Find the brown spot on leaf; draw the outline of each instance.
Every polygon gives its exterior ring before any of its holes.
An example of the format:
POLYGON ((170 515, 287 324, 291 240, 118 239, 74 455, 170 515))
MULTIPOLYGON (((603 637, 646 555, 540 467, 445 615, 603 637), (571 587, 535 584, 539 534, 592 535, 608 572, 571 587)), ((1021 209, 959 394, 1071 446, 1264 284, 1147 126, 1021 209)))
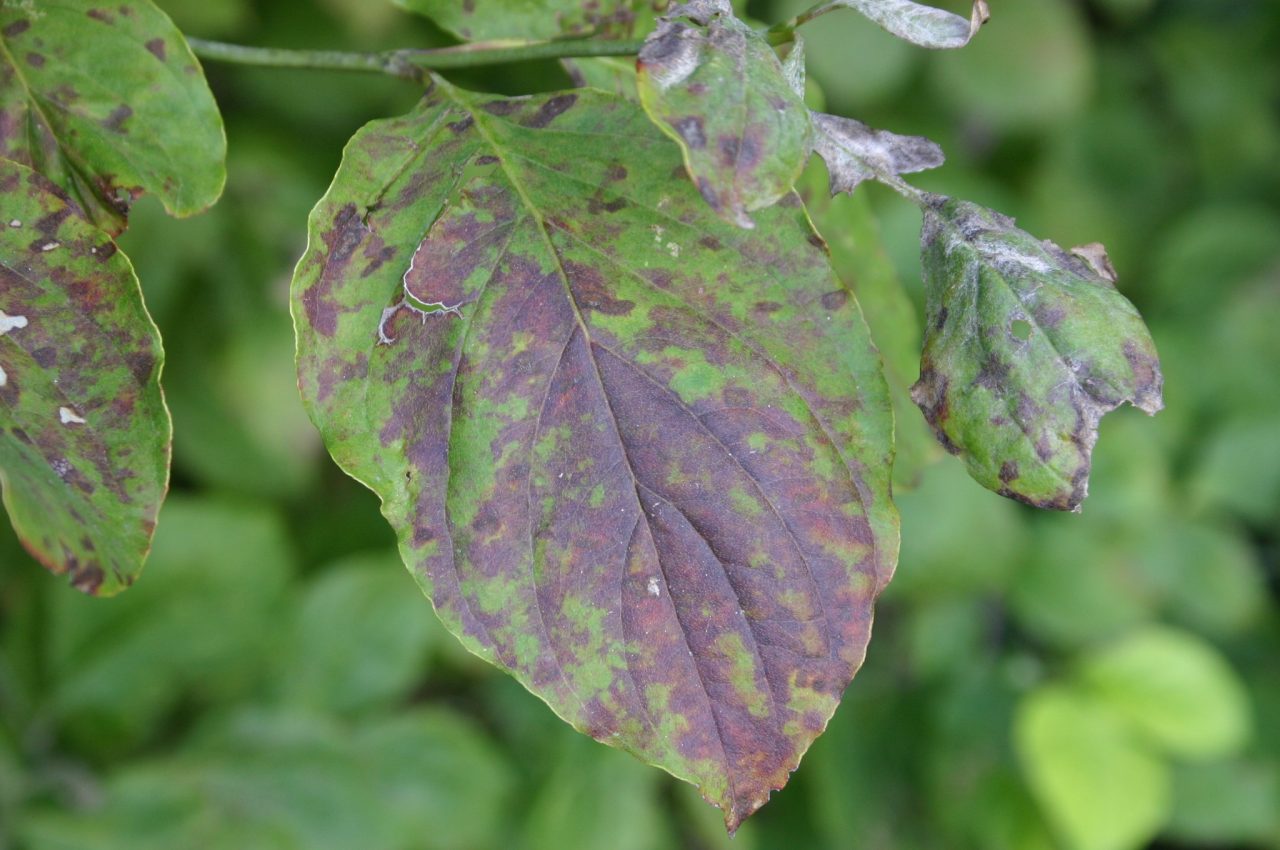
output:
POLYGON ((834 290, 823 295, 821 299, 822 306, 826 309, 832 311, 840 309, 848 303, 849 295, 847 291, 843 290, 834 290))
POLYGON ((12 38, 20 35, 30 29, 31 24, 29 20, 25 19, 20 19, 2 29, 3 35, 8 38, 12 38))
POLYGON ((108 25, 114 25, 114 18, 108 10, 98 8, 88 9, 86 13, 88 17, 108 25))
POLYGON ((579 95, 572 93, 566 93, 548 99, 539 109, 537 113, 525 122, 524 126, 537 129, 545 128, 552 123, 555 119, 573 106, 577 101, 579 95))
POLYGON ((124 123, 134 114, 133 109, 127 105, 123 104, 114 109, 110 115, 101 123, 104 128, 116 133, 124 133, 124 123))
POLYGON ((165 43, 162 38, 154 38, 145 43, 146 49, 161 61, 165 61, 167 57, 167 52, 165 43))
POLYGON ((28 64, 34 68, 42 68, 45 64, 45 57, 38 53, 32 52, 28 52, 25 58, 28 64))

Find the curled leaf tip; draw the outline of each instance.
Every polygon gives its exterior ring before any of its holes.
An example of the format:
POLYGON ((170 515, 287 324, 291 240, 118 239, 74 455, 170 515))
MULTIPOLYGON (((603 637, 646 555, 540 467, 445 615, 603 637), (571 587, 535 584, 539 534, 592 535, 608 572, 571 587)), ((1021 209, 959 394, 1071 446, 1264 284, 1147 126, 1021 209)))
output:
POLYGON ((1161 371, 1153 342, 1135 307, 1114 287, 1115 273, 1101 245, 1093 244, 1069 252, 1018 229, 1012 219, 972 203, 932 195, 927 197, 922 241, 928 315, 920 379, 911 394, 945 448, 964 459, 972 478, 998 493, 1038 507, 1077 511, 1086 496, 1093 447, 1101 417, 1125 401, 1152 415, 1163 407, 1161 371))

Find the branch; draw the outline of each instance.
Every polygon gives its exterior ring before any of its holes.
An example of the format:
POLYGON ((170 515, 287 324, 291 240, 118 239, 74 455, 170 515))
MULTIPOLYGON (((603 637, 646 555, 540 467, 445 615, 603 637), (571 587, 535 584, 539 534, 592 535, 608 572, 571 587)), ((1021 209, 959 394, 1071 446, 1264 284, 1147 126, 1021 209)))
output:
POLYGON ((541 59, 574 58, 635 55, 643 45, 642 41, 609 41, 585 39, 568 39, 538 42, 513 40, 482 42, 437 49, 404 49, 379 53, 300 50, 253 47, 189 38, 188 42, 196 55, 203 59, 251 66, 379 73, 413 81, 421 81, 424 71, 463 68, 541 59))

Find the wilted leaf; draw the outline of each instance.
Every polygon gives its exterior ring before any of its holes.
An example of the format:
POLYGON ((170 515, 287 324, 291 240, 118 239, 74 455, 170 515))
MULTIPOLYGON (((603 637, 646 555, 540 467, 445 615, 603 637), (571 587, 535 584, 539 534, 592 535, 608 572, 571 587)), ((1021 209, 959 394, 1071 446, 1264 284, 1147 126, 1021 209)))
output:
POLYGON ((934 196, 925 212, 923 254, 928 314, 920 379, 911 392, 946 449, 962 457, 974 479, 989 489, 1038 507, 1077 510, 1085 497, 1098 422, 1104 414, 1126 401, 1152 415, 1162 408, 1160 368, 1151 338, 1138 313, 1105 275, 1105 254, 1078 248, 1089 256, 1069 254, 1016 228, 1012 220, 974 204, 934 196))
POLYGON ((850 8, 860 13, 894 35, 922 47, 936 49, 959 48, 965 46, 990 16, 986 0, 974 0, 969 20, 952 13, 908 0, 831 0, 813 16, 838 8, 850 8))
POLYGON ((923 171, 941 166, 945 159, 942 149, 934 142, 919 136, 903 136, 886 131, 874 129, 857 120, 814 112, 812 116, 815 130, 815 150, 826 162, 829 173, 831 194, 850 193, 863 181, 873 179, 892 181, 902 174, 923 171))
POLYGON ((764 37, 738 19, 727 0, 694 0, 672 10, 647 41, 637 61, 640 100, 655 122, 681 146, 689 173, 708 204, 722 217, 746 229, 754 226, 747 213, 770 206, 791 191, 811 152, 812 126, 803 99, 793 88, 794 68, 789 75, 764 37))
POLYGON ((409 11, 431 18, 439 26, 465 40, 474 41, 510 38, 540 40, 567 36, 609 38, 624 38, 645 33, 652 27, 656 16, 667 5, 666 0, 467 0, 392 0, 398 5, 409 11))
POLYGON ((734 827, 781 785, 832 712, 864 654, 873 599, 893 571, 898 526, 888 495, 891 420, 886 388, 856 302, 835 278, 794 196, 761 216, 761 229, 751 235, 717 220, 682 175, 677 152, 633 103, 594 90, 505 100, 460 92, 439 81, 417 112, 367 126, 351 143, 334 185, 312 215, 310 248, 299 267, 293 293, 304 396, 332 454, 345 469, 380 495, 405 557, 447 625, 473 652, 507 669, 575 727, 698 784, 734 827))
POLYGON ((1053 823, 1073 850, 1137 850, 1155 836, 1168 814, 1170 803, 1170 775, 1168 767, 1137 739, 1123 720, 1104 704, 1062 686, 1046 686, 1030 693, 1019 706, 1014 729, 1015 744, 1033 791, 1053 823))
POLYGON ((0 2, 0 156, 32 167, 62 187, 97 225, 115 234, 123 230, 129 205, 143 192, 154 194, 171 214, 182 216, 202 211, 218 198, 225 178, 225 142, 220 115, 200 69, 181 33, 150 0, 133 0, 121 5, 82 0, 56 2, 0 2))
POLYGON ((149 548, 159 506, 167 488, 171 428, 158 380, 163 356, 158 333, 146 311, 133 269, 108 236, 92 226, 56 187, 26 167, 0 159, 0 365, 0 481, 12 524, 33 556, 56 574, 69 573, 73 586, 90 593, 110 595, 129 585, 138 573, 149 548))
POLYGON ((1249 734, 1248 698, 1242 683, 1223 657, 1211 646, 1190 633, 1162 627, 1148 627, 1088 656, 1080 673, 1092 690, 1123 716, 1153 744, 1181 757, 1202 759, 1231 755, 1243 745, 1249 734))

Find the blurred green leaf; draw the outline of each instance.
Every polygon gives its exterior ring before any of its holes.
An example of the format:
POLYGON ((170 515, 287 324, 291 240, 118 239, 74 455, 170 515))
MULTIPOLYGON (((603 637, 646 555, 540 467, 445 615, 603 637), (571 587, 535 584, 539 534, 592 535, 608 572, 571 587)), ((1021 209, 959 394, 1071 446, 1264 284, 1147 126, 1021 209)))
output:
POLYGON ((1188 632, 1152 626, 1133 633, 1086 656, 1080 663, 1080 677, 1095 697, 1131 724, 1152 745, 1179 757, 1201 759, 1226 756, 1237 752, 1249 738, 1251 723, 1247 696, 1239 679, 1223 657, 1207 643, 1188 632))
POLYGON ((972 121, 989 123, 1000 129, 1025 132, 1044 129, 1075 117, 1088 100, 1093 83, 1093 59, 1078 5, 1067 0, 1021 0, 1017 2, 993 4, 992 17, 980 35, 980 42, 971 48, 930 56, 931 83, 951 112, 972 121))
POLYGON ((1277 846, 1280 841, 1280 767, 1274 762, 1222 761, 1180 766, 1174 772, 1174 807, 1167 834, 1175 840, 1201 846, 1223 846, 1236 844, 1263 847, 1277 846))
POLYGON ((299 704, 344 713, 391 706, 426 675, 428 651, 444 632, 431 610, 424 605, 416 585, 395 552, 351 557, 328 567, 309 585, 301 599, 297 622, 282 658, 277 687, 284 698, 299 704))
POLYGON ((923 470, 944 454, 909 395, 909 387, 918 379, 921 339, 920 318, 885 250, 879 225, 866 193, 832 195, 827 189, 827 175, 818 158, 812 159, 797 188, 816 227, 827 244, 834 270, 843 282, 855 293, 873 338, 883 358, 895 413, 895 485, 907 490, 917 485, 923 470))
POLYGON ((1156 835, 1170 813, 1170 778, 1168 768, 1133 734, 1123 716, 1096 699, 1059 685, 1043 687, 1027 695, 1019 706, 1014 729, 1018 753, 1033 791, 1071 850, 1136 850, 1156 835))
POLYGON ((311 715, 243 713, 204 731, 200 738, 177 755, 136 764, 108 778, 101 805, 79 811, 38 811, 25 817, 19 831, 30 850, 172 850, 179 847, 206 850, 351 850, 450 850, 494 846, 503 832, 501 816, 510 787, 508 770, 487 740, 455 715, 442 711, 421 711, 348 729, 311 715))
POLYGON ((163 718, 185 698, 206 703, 245 694, 261 674, 277 631, 285 590, 294 570, 291 546, 277 517, 265 506, 172 496, 162 512, 146 579, 129 593, 104 602, 61 593, 53 596, 47 638, 49 666, 54 685, 50 706, 77 745, 93 753, 119 753, 164 732, 163 718))
POLYGON ((1275 438, 1280 432, 1280 416, 1266 418, 1249 416, 1231 419, 1212 432, 1207 440, 1191 479, 1191 493, 1195 505, 1233 513, 1261 527, 1280 521, 1280 441, 1275 438))

